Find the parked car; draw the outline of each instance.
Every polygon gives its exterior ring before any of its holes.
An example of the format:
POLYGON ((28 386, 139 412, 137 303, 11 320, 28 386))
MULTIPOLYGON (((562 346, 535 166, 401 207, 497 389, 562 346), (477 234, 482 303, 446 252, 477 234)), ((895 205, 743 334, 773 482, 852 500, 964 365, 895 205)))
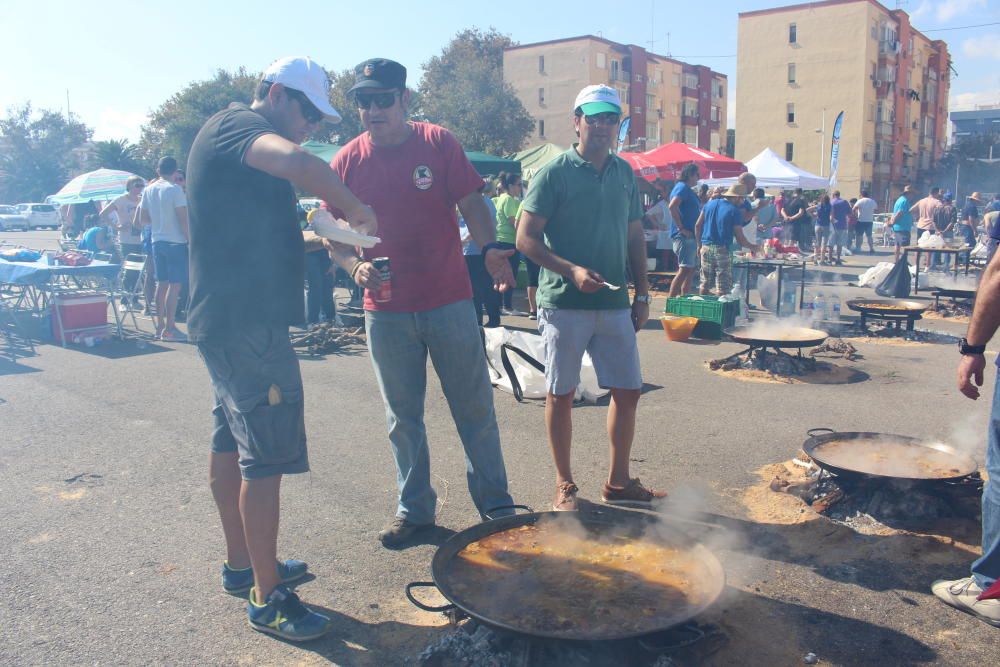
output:
POLYGON ((62 219, 57 209, 52 204, 38 203, 22 203, 17 205, 17 209, 20 214, 27 218, 29 229, 39 229, 46 228, 54 230, 60 229, 62 225, 62 219))
POLYGON ((0 205, 0 231, 27 231, 29 227, 28 220, 25 216, 21 215, 14 206, 6 205, 0 205))

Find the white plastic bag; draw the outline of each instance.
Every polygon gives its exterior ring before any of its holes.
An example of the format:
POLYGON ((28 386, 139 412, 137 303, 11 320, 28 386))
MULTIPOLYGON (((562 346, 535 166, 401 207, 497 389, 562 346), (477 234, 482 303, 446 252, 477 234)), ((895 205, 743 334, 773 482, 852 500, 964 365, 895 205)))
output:
POLYGON ((937 234, 932 234, 928 231, 924 231, 919 237, 917 245, 922 248, 945 248, 945 243, 943 237, 937 234))
MULTIPOLYGON (((485 345, 491 381, 494 386, 515 396, 519 401, 523 398, 544 398, 547 394, 544 375, 544 353, 541 335, 511 330, 501 327, 482 329, 485 333, 485 345)), ((584 353, 580 376, 580 383, 576 389, 575 399, 593 403, 599 398, 608 394, 610 390, 599 387, 595 369, 589 354, 584 353)))
POLYGON ((859 278, 858 282, 858 286, 871 286, 873 287, 881 282, 893 268, 894 262, 879 262, 874 266, 865 271, 859 278))
POLYGON ((757 275, 757 289, 761 307, 766 310, 775 311, 777 306, 778 296, 777 271, 774 271, 766 276, 757 275))

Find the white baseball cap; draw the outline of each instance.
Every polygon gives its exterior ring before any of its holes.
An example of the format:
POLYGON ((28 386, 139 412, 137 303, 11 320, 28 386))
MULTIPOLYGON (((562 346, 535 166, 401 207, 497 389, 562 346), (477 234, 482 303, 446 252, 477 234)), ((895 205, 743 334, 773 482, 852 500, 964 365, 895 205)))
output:
POLYGON ((329 79, 324 69, 309 57, 298 56, 281 58, 270 65, 263 74, 262 80, 273 83, 279 83, 289 88, 303 93, 312 104, 331 121, 336 122, 341 121, 341 116, 331 105, 328 97, 330 85, 329 79))
POLYGON ((589 85, 581 90, 574 103, 574 110, 579 109, 586 115, 591 115, 610 112, 620 114, 622 110, 619 94, 615 89, 605 85, 589 85))

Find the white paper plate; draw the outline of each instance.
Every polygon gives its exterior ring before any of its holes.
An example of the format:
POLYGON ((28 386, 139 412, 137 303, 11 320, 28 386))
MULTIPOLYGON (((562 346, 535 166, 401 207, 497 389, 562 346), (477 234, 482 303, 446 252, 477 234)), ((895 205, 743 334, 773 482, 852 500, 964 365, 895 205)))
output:
POLYGON ((314 229, 317 234, 337 243, 365 248, 371 248, 381 242, 380 238, 363 234, 347 229, 340 227, 332 218, 328 220, 320 218, 314 219, 312 224, 314 229))

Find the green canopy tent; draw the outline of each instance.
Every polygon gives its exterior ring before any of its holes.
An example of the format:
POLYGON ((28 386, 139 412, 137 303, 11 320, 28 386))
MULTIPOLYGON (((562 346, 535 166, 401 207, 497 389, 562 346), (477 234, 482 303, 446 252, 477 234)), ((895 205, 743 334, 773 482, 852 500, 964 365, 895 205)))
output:
POLYGON ((511 173, 521 173, 521 164, 516 160, 495 156, 481 152, 475 151, 465 151, 466 155, 479 174, 484 175, 498 175, 502 170, 511 173))
POLYGON ((301 147, 316 156, 328 163, 332 161, 333 158, 342 146, 336 144, 332 144, 311 140, 301 143, 301 147))
MULTIPOLYGON (((503 171, 520 173, 521 165, 517 160, 507 159, 475 151, 465 151, 466 155, 476 170, 483 175, 496 175, 503 171)), ((332 144, 310 140, 300 144, 304 149, 329 163, 342 146, 336 144, 332 144)))
POLYGON ((566 151, 566 149, 550 143, 546 143, 507 156, 508 159, 520 161, 522 177, 530 181, 538 171, 542 167, 556 157, 566 151))

